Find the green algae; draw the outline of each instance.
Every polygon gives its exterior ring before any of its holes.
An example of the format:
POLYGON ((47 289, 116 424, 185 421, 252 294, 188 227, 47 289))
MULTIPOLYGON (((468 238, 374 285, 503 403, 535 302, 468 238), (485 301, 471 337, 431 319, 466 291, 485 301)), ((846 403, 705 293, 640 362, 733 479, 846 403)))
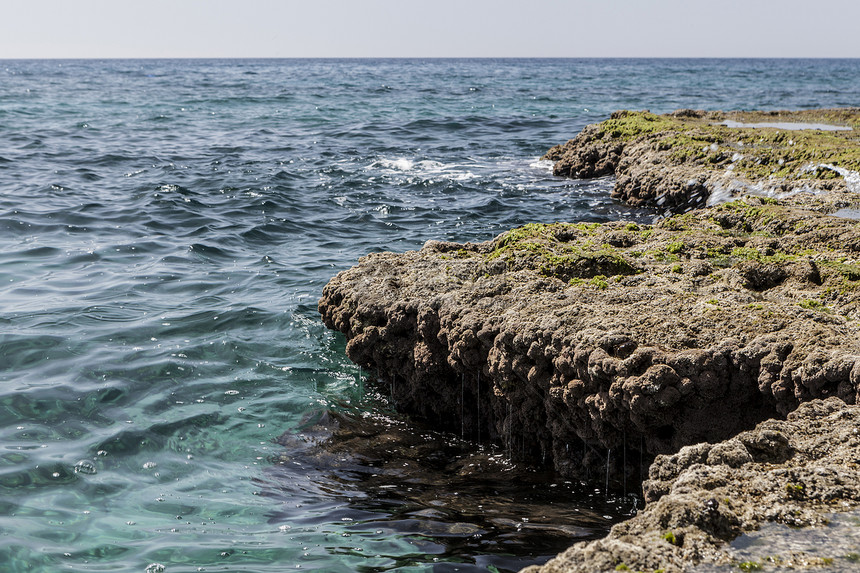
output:
POLYGON ((607 287, 606 276, 635 274, 639 269, 631 264, 619 250, 606 243, 597 244, 587 238, 601 228, 600 224, 577 223, 556 223, 552 224, 529 224, 507 232, 497 242, 492 252, 487 255, 487 260, 502 258, 517 262, 517 264, 537 267, 543 276, 554 277, 569 283, 572 279, 592 279, 591 284, 600 289, 607 287))
POLYGON ((805 309, 811 310, 826 311, 830 310, 822 302, 817 300, 811 299, 804 299, 798 303, 798 306, 805 309))
POLYGON ((591 285, 600 290, 604 290, 604 289, 608 288, 609 284, 606 280, 606 277, 603 275, 596 275, 589 281, 591 285))
POLYGON ((840 177, 838 172, 822 165, 830 165, 855 171, 860 170, 860 112, 848 110, 813 110, 806 112, 781 112, 776 115, 751 113, 658 115, 647 112, 624 111, 614 113, 610 119, 598 124, 594 138, 610 138, 628 142, 641 138, 653 139, 656 150, 668 153, 672 162, 692 164, 710 169, 730 169, 753 180, 772 178, 806 180, 826 180, 840 177), (730 117, 742 121, 780 121, 786 123, 815 122, 850 127, 858 131, 829 131, 810 129, 787 130, 776 127, 729 127, 721 123, 730 117))
POLYGON ((665 249, 668 253, 673 254, 678 254, 683 250, 685 246, 683 241, 674 241, 667 244, 665 249))
POLYGON ((805 496, 805 486, 802 484, 788 483, 785 487, 786 495, 791 499, 803 499, 805 496))
POLYGON ((662 537, 664 540, 672 545, 678 545, 678 540, 675 534, 671 531, 668 531, 664 533, 662 537))
POLYGON ((849 281, 856 281, 860 280, 860 265, 854 264, 850 264, 840 261, 824 261, 823 264, 833 269, 838 274, 842 276, 849 281))
POLYGON ((775 251, 770 255, 762 253, 759 249, 752 247, 736 247, 731 250, 730 256, 738 260, 750 260, 759 262, 765 264, 779 264, 796 261, 800 258, 796 255, 779 251, 775 251))
POLYGON ((668 116, 655 114, 645 111, 621 111, 613 113, 610 119, 600 123, 595 137, 600 138, 607 135, 613 139, 631 140, 650 133, 658 133, 678 128, 682 123, 668 116))

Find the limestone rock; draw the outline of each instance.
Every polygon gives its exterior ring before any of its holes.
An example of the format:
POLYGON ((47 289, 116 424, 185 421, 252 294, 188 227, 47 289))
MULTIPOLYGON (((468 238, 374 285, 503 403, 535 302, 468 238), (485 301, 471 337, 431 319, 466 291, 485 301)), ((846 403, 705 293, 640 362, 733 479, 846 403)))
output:
POLYGON ((850 406, 835 398, 804 403, 784 421, 770 420, 724 443, 687 446, 674 455, 657 457, 645 486, 649 502, 644 510, 628 521, 614 526, 607 538, 594 542, 577 544, 545 565, 527 568, 523 573, 589 573, 622 570, 680 572, 699 562, 731 563, 725 543, 745 531, 752 531, 765 522, 785 523, 796 527, 820 526, 826 523, 826 514, 857 508, 860 504, 860 468, 857 454, 860 443, 860 406, 850 406))
MULTIPOLYGON (((371 254, 330 281, 319 304, 325 324, 346 334, 348 356, 386 381, 400 410, 455 431, 465 428, 472 438, 495 440, 528 461, 550 462, 567 475, 580 475, 605 463, 608 450, 649 455, 676 452, 684 445, 727 439, 765 419, 784 416, 811 399, 835 396, 850 404, 857 400, 860 365, 860 224, 856 222, 751 198, 669 218, 653 226, 616 223, 528 225, 481 244, 429 243, 418 252, 371 254)), ((733 441, 700 461, 734 467, 771 449, 769 441, 748 455, 733 441)))
POLYGON ((858 202, 859 182, 850 187, 842 176, 860 170, 860 108, 771 112, 711 112, 684 110, 665 115, 625 111, 614 112, 609 120, 588 126, 575 138, 550 150, 543 158, 555 161, 554 174, 582 179, 615 174, 613 196, 634 205, 653 205, 671 212, 682 212, 742 195, 761 195, 793 200, 833 211, 846 201, 853 205, 858 202), (807 193, 794 197, 799 191, 830 192, 824 196, 807 193))

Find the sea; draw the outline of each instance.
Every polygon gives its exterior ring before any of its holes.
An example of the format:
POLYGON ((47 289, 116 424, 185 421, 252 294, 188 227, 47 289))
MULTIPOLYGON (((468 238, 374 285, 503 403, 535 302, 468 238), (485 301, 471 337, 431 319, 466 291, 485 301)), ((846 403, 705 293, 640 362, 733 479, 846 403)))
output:
POLYGON ((626 492, 590 482, 572 483, 539 468, 519 468, 491 445, 440 434, 399 418, 382 388, 345 357, 345 339, 322 326, 316 303, 327 280, 369 252, 417 250, 428 239, 481 242, 527 222, 625 220, 649 223, 661 214, 611 200, 612 178, 586 181, 556 178, 541 154, 618 109, 676 110, 797 109, 860 105, 860 60, 634 59, 263 59, 253 60, 0 60, 0 570, 5 572, 116 571, 143 573, 329 571, 511 571, 544 561, 574 540, 597 538, 639 506, 632 483, 626 492), (335 439, 338 427, 359 440, 335 439), (402 444, 396 456, 385 443, 402 444))

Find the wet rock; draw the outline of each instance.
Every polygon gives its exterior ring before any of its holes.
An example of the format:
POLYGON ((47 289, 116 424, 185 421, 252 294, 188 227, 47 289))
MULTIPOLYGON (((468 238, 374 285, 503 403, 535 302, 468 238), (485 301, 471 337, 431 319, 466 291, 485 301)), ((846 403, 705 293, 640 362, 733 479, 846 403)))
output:
POLYGON ((723 443, 686 446, 674 455, 658 456, 651 468, 645 491, 649 501, 644 510, 628 521, 614 526, 607 538, 594 542, 577 544, 545 565, 526 568, 523 573, 578 573, 625 570, 680 572, 700 563, 731 564, 732 556, 726 542, 769 521, 798 527, 821 526, 832 512, 853 510, 860 507, 860 467, 858 463, 860 407, 847 405, 835 398, 804 403, 784 421, 770 420, 723 443))
MULTIPOLYGON (((803 402, 835 395, 849 403, 856 402, 860 373, 860 266, 860 226, 855 222, 753 198, 668 218, 653 226, 616 223, 529 225, 482 244, 430 243, 418 252, 371 254, 327 284, 319 304, 324 322, 346 334, 349 358, 378 374, 401 410, 470 438, 495 441, 521 459, 554 465, 559 471, 578 476, 599 472, 607 458, 617 461, 623 451, 648 456, 673 452, 695 442, 725 440, 767 418, 785 416, 803 402), (610 270, 595 276, 595 260, 610 270)), ((766 454, 745 444, 712 454, 731 468, 766 454)))
POLYGON ((767 195, 800 202, 833 212, 845 204, 858 204, 860 189, 851 189, 841 176, 847 170, 860 171, 860 148, 854 134, 860 126, 860 108, 768 113, 756 112, 711 112, 683 110, 660 116, 646 112, 615 111, 609 120, 588 126, 575 138, 550 150, 543 158, 555 161, 554 174, 582 179, 614 174, 616 178, 613 196, 633 205, 651 205, 673 212, 681 212, 743 195, 767 195), (838 131, 799 128, 825 124, 842 129, 838 131), (829 191, 827 195, 796 194, 800 191, 829 191))
POLYGON ((257 484, 273 506, 270 518, 294 519, 295 489, 320 491, 321 503, 338 504, 338 514, 355 521, 356 533, 383 529, 391 535, 401 535, 434 543, 436 557, 449 551, 466 560, 495 555, 493 562, 506 571, 545 561, 546 557, 565 549, 574 540, 593 540, 605 536, 612 524, 629 514, 629 504, 623 508, 590 489, 554 474, 511 463, 503 451, 477 447, 474 443, 393 417, 354 411, 343 405, 336 410, 322 410, 308 414, 299 426, 276 439, 281 448, 257 484))
MULTIPOLYGON (((325 324, 345 334, 349 358, 376 374, 399 410, 472 440, 496 442, 513 459, 552 465, 565 476, 612 475, 615 480, 640 479, 632 469, 658 455, 642 488, 649 506, 638 517, 614 527, 608 538, 576 546, 533 572, 640 570, 682 571, 691 562, 726 562, 725 541, 768 520, 800 526, 822 523, 824 512, 858 506, 857 403, 860 388, 860 222, 827 214, 860 206, 860 191, 840 176, 860 169, 860 148, 852 131, 835 132, 726 127, 725 121, 760 122, 762 113, 680 111, 667 116, 621 111, 547 153, 557 175, 577 177, 616 176, 614 196, 633 204, 659 206, 667 218, 651 226, 630 223, 526 225, 480 245, 430 241, 418 252, 370 254, 329 282, 318 305, 325 324)), ((768 113, 767 121, 811 121, 860 128, 860 109, 768 113)))

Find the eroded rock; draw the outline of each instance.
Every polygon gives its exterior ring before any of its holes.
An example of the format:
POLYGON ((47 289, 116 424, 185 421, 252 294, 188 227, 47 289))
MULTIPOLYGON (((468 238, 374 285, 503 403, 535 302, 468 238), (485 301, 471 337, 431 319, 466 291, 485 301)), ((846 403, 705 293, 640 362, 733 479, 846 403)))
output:
MULTIPOLYGON (((349 358, 376 373, 390 388, 398 408, 474 438, 496 440, 521 459, 551 462, 566 475, 580 475, 588 464, 604 464, 608 450, 640 449, 647 455, 674 452, 686 444, 727 439, 767 418, 785 416, 804 401, 836 395, 847 403, 856 402, 860 369, 859 292, 860 223, 753 198, 668 218, 653 226, 616 223, 528 225, 478 245, 430 242, 418 252, 368 254, 357 266, 339 274, 326 287, 319 305, 325 324, 346 334, 349 358)), ((724 452, 733 464, 747 462, 724 452)))
POLYGON ((724 542, 769 520, 801 526, 821 524, 824 513, 858 506, 857 406, 860 395, 860 261, 860 222, 827 214, 860 206, 858 109, 798 112, 708 112, 684 110, 663 117, 643 112, 619 112, 544 156, 556 162, 555 174, 576 177, 616 176, 614 196, 633 204, 658 206, 675 215, 652 226, 619 223, 526 225, 480 245, 430 241, 418 252, 370 254, 326 285, 319 306, 325 324, 346 334, 349 358, 376 373, 399 409, 470 439, 500 442, 512 459, 551 464, 565 476, 582 476, 611 467, 637 480, 634 469, 660 453, 645 483, 646 511, 614 528, 608 538, 576 546, 533 572, 640 570, 682 571, 693 562, 727 562, 724 542), (790 130, 765 123, 824 123, 847 128, 790 130))
POLYGON ((554 174, 585 179, 609 174, 617 176, 612 196, 634 205, 654 205, 672 212, 681 212, 741 195, 751 194, 790 198, 800 191, 829 192, 819 196, 807 193, 793 199, 834 212, 850 191, 849 205, 857 204, 858 182, 851 187, 842 176, 860 170, 860 108, 767 112, 711 112, 684 110, 664 115, 625 111, 614 112, 609 120, 588 126, 575 138, 550 150, 543 158, 555 161, 554 174))
POLYGON ((860 446, 860 407, 847 405, 836 397, 804 403, 784 421, 768 420, 728 441, 716 444, 700 444, 684 447, 676 454, 656 457, 644 487, 648 504, 637 516, 613 527, 607 538, 594 542, 577 544, 545 565, 527 568, 524 573, 578 573, 625 570, 681 572, 698 563, 732 563, 732 557, 726 542, 767 522, 785 523, 795 527, 823 526, 829 513, 856 509, 860 504, 860 468, 857 453, 860 446))

